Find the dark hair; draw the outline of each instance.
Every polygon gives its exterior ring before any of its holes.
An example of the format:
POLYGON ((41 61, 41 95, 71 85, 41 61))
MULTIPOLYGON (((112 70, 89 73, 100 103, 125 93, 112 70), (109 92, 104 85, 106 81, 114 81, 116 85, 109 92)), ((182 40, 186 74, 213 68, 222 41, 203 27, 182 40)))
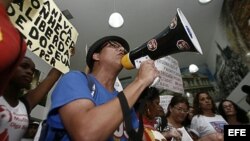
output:
POLYGON ((185 103, 188 107, 189 109, 189 103, 187 98, 181 95, 175 95, 177 96, 173 96, 168 106, 168 111, 167 109, 166 117, 170 116, 171 112, 170 113, 170 108, 175 106, 176 105, 180 103, 185 103))
POLYGON ((135 110, 138 111, 141 103, 143 102, 148 103, 146 102, 152 101, 157 98, 158 98, 160 94, 158 89, 157 89, 153 87, 148 87, 145 89, 144 90, 138 99, 134 106, 135 110))
MULTIPOLYGON (((183 123, 183 124, 185 127, 189 127, 191 125, 192 117, 190 120, 189 115, 191 113, 189 112, 185 119, 183 123)), ((193 106, 189 106, 189 110, 190 112, 190 107, 191 108, 195 109, 194 108, 193 106)), ((193 114, 192 118, 194 116, 193 114)))
POLYGON ((217 108, 215 103, 213 99, 209 94, 208 92, 200 92, 196 94, 193 101, 194 113, 194 115, 202 115, 203 113, 202 109, 201 109, 199 101, 199 96, 202 94, 207 94, 210 99, 211 99, 212 104, 213 108, 212 106, 212 111, 215 115, 217 112, 217 108))
POLYGON ((144 98, 147 100, 145 101, 151 101, 159 97, 160 94, 158 89, 157 89, 153 87, 149 88, 146 88, 142 93, 139 99, 144 98))
POLYGON ((227 117, 224 110, 223 105, 224 102, 230 102, 233 106, 236 112, 236 117, 239 122, 244 123, 244 124, 249 123, 249 118, 247 116, 247 112, 237 105, 237 104, 230 100, 224 99, 219 103, 218 110, 219 112, 226 121, 228 121, 227 117))

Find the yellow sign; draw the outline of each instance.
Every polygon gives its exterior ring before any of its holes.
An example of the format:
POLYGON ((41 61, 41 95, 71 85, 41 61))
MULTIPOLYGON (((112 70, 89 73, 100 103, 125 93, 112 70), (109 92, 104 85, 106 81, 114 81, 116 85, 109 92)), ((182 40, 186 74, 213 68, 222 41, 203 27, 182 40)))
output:
POLYGON ((12 4, 8 9, 8 14, 12 22, 22 33, 25 37, 27 45, 27 48, 51 66, 56 68, 64 73, 68 72, 70 68, 70 48, 75 47, 76 41, 78 36, 78 32, 70 22, 69 22, 56 5, 53 0, 25 0, 23 4, 20 5, 16 4, 12 4))

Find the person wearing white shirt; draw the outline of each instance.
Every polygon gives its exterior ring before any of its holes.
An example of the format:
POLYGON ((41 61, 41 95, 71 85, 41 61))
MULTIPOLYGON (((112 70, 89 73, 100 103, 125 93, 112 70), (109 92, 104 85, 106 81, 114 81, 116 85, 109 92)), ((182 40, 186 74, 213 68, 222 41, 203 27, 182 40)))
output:
POLYGON ((193 102, 193 106, 195 109, 195 115, 192 119, 191 123, 190 128, 195 130, 199 133, 200 137, 200 139, 198 140, 205 141, 207 140, 212 141, 223 141, 224 139, 224 134, 223 136, 224 130, 224 125, 228 125, 228 124, 224 118, 221 115, 217 114, 217 108, 211 96, 206 92, 201 92, 197 94, 196 95, 193 102))

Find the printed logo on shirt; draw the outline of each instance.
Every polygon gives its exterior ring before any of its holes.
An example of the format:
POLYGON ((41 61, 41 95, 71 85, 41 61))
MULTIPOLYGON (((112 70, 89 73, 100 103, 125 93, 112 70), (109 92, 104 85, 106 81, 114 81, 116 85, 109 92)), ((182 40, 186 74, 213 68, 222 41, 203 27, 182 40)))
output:
POLYGON ((9 136, 8 131, 9 122, 11 122, 12 118, 11 113, 4 105, 0 105, 0 126, 1 124, 0 129, 0 138, 4 140, 3 141, 5 141, 5 140, 8 141, 9 136))
POLYGON ((125 128, 124 123, 125 122, 121 123, 119 127, 118 126, 118 130, 117 128, 113 135, 114 140, 117 141, 121 140, 121 138, 125 138, 128 139, 128 133, 127 135, 125 128))
POLYGON ((19 113, 18 114, 16 110, 11 111, 4 105, 0 105, 0 139, 13 140, 17 140, 16 137, 17 139, 19 135, 17 135, 17 133, 21 135, 22 134, 25 132, 28 126, 28 118, 26 114, 19 113))
POLYGON ((215 120, 214 122, 210 122, 210 123, 213 127, 218 133, 223 133, 224 131, 224 125, 227 123, 219 121, 216 122, 215 120))
POLYGON ((91 94, 91 96, 95 98, 95 90, 96 88, 94 84, 92 87, 91 94))

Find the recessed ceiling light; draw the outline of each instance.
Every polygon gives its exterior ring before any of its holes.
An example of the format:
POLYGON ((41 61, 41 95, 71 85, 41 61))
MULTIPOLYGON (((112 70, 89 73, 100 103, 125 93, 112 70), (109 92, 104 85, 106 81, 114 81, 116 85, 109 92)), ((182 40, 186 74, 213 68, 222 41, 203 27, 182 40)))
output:
POLYGON ((198 1, 202 4, 207 4, 211 2, 213 0, 200 0, 198 1))
POLYGON ((117 12, 115 12, 111 14, 109 18, 109 25, 114 28, 119 28, 123 25, 124 21, 124 20, 121 14, 117 12))

